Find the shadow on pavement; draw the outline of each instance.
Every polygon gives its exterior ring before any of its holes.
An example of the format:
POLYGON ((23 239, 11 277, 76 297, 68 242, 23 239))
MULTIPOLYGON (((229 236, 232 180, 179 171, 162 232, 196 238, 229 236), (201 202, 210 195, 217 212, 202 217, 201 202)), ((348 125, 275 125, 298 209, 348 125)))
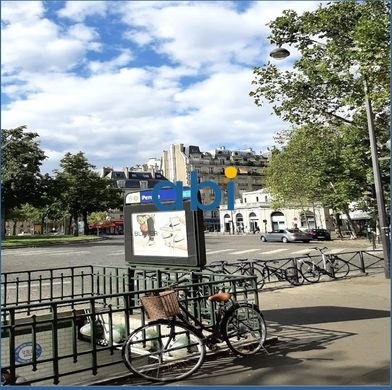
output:
POLYGON ((390 317, 390 312, 382 310, 346 307, 334 306, 314 306, 312 307, 302 307, 267 310, 263 311, 266 320, 278 322, 282 325, 289 325, 296 324, 300 325, 349 321, 370 319, 390 317))
MULTIPOLYGON (((230 384, 253 385, 263 384, 263 381, 255 381, 255 370, 262 370, 275 371, 284 370, 282 371, 295 370, 298 364, 310 359, 301 359, 287 356, 290 352, 320 350, 326 349, 329 344, 339 339, 354 335, 354 333, 315 328, 307 326, 282 326, 278 323, 268 322, 267 326, 270 336, 275 335, 279 335, 279 342, 267 348, 267 350, 251 356, 245 357, 237 357, 227 350, 222 351, 215 355, 207 356, 206 360, 201 368, 189 378, 183 381, 173 383, 179 385, 212 384, 228 383, 224 381, 228 375, 237 377, 239 382, 230 384)), ((130 376, 107 384, 114 385, 123 385, 127 384, 136 385, 153 385, 152 383, 134 376, 130 376)), ((316 358, 313 360, 332 360, 328 359, 316 358)))

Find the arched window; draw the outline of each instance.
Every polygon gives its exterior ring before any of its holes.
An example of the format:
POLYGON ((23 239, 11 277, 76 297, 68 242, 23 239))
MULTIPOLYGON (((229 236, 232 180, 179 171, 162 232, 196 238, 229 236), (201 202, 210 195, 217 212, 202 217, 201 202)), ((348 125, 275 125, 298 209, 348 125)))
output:
POLYGON ((259 224, 259 219, 254 212, 251 212, 249 215, 249 217, 250 231, 254 233, 254 232, 259 231, 260 231, 259 224))
POLYGON ((230 215, 229 214, 225 214, 224 217, 224 232, 229 232, 233 229, 231 227, 232 225, 232 219, 230 215))
POLYGON ((273 212, 271 215, 271 219, 272 229, 273 231, 280 230, 285 228, 285 218, 283 213, 276 211, 278 212, 273 212))
POLYGON ((301 227, 309 229, 313 229, 316 228, 315 219, 314 213, 308 210, 306 211, 301 213, 300 215, 301 227))
POLYGON ((242 232, 244 231, 244 227, 243 216, 241 213, 238 213, 236 216, 236 226, 237 232, 242 232))

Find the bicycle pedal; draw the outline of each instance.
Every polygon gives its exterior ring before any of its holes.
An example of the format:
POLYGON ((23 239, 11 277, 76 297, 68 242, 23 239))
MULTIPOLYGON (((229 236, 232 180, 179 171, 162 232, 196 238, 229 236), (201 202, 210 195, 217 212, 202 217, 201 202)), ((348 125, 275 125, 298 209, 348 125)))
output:
POLYGON ((209 350, 210 351, 215 352, 219 350, 220 348, 215 344, 209 344, 211 345, 207 345, 207 347, 209 350))

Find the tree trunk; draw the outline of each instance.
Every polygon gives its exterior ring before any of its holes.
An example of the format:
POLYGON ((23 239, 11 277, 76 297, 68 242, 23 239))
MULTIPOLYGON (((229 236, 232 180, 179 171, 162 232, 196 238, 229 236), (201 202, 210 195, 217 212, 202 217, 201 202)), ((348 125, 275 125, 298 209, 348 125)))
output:
POLYGON ((312 202, 312 204, 314 219, 315 229, 317 229, 318 228, 317 221, 315 206, 314 202, 312 202))
POLYGON ((84 229, 84 235, 88 235, 89 231, 87 219, 88 215, 88 212, 87 211, 83 211, 83 215, 84 229))
POLYGON ((79 223, 78 218, 78 214, 74 214, 73 217, 74 227, 73 236, 75 236, 75 237, 79 236, 78 221, 79 223))
POLYGON ((338 237, 342 239, 343 237, 343 235, 341 229, 340 219, 340 215, 341 214, 337 213, 335 215, 336 226, 335 233, 337 229, 337 233, 338 237))
POLYGON ((349 210, 346 209, 344 212, 345 214, 346 215, 350 230, 351 230, 352 238, 355 239, 357 238, 357 230, 349 214, 349 210))
POLYGON ((69 217, 66 224, 66 228, 67 230, 66 235, 71 235, 72 229, 72 218, 70 215, 69 217))
POLYGON ((1 214, 1 239, 4 240, 6 236, 6 215, 3 207, 1 214))
POLYGON ((15 236, 16 236, 16 233, 17 221, 13 221, 13 226, 12 235, 15 236))
POLYGON ((45 234, 44 233, 45 216, 43 213, 41 216, 41 235, 45 234))

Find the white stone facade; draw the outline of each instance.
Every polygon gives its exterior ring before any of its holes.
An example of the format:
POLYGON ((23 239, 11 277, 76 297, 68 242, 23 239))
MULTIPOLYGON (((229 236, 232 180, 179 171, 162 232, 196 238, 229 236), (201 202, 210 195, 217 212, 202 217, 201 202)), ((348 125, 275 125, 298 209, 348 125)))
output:
POLYGON ((271 205, 271 197, 264 189, 260 190, 242 193, 241 198, 236 200, 235 206, 235 210, 227 210, 227 205, 221 205, 219 212, 220 216, 220 231, 224 233, 241 233, 268 232, 274 230, 286 228, 321 228, 333 230, 333 221, 327 210, 319 205, 305 207, 304 209, 300 208, 289 207, 280 209, 273 209, 271 205))

